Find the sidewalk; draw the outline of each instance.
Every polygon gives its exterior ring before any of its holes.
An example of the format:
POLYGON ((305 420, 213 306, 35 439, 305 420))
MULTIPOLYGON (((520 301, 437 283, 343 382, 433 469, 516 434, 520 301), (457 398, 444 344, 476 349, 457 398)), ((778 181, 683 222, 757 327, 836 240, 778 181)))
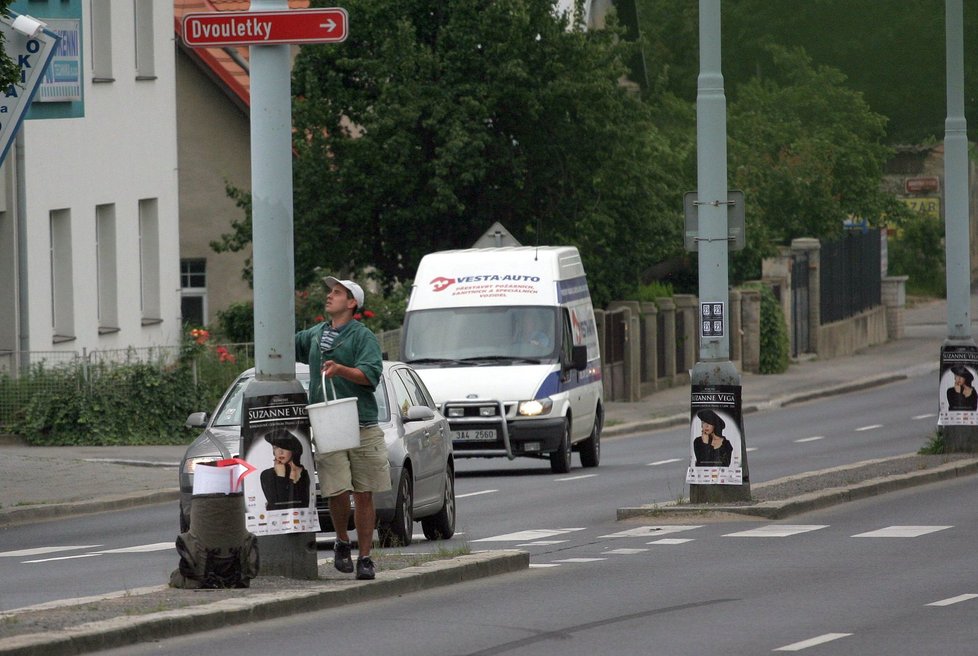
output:
MULTIPOLYGON (((186 446, 76 447, 32 447, 7 441, 0 444, 0 526, 177 499, 177 466, 186 446)), ((744 413, 872 386, 911 376, 933 373, 935 411, 941 345, 946 336, 946 312, 943 300, 930 300, 906 309, 906 335, 901 339, 867 349, 853 356, 823 361, 817 359, 792 363, 786 373, 775 375, 742 374, 742 405, 744 413)), ((690 389, 686 385, 662 390, 634 403, 612 402, 606 403, 605 439, 632 432, 679 425, 689 422, 690 389)), ((972 298, 973 309, 978 303, 978 296, 972 298)))

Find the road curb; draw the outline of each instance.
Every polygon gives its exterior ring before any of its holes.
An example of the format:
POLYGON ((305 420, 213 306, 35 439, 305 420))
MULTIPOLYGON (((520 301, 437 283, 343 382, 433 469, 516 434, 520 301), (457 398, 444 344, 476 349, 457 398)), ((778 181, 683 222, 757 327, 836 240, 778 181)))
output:
POLYGON ((373 581, 334 581, 320 589, 287 590, 249 597, 226 599, 207 604, 138 616, 128 616, 90 623, 55 633, 31 634, 16 636, 0 640, 0 654, 14 656, 39 656, 53 654, 82 654, 212 630, 238 624, 243 624, 384 598, 529 569, 529 553, 524 551, 498 550, 471 554, 449 559, 432 561, 416 566, 382 573, 373 581))
POLYGON ((173 501, 179 499, 179 487, 171 489, 104 496, 89 500, 13 507, 0 509, 0 528, 21 524, 52 520, 67 517, 76 517, 82 515, 173 501))
MULTIPOLYGON (((703 519, 736 516, 775 520, 839 504, 871 497, 894 491, 925 484, 978 474, 978 458, 947 463, 922 471, 879 477, 841 487, 829 488, 782 500, 761 502, 754 504, 682 504, 674 502, 633 507, 619 508, 616 515, 618 520, 648 517, 660 519, 703 519)), ((810 472, 805 476, 818 476, 821 472, 810 472)), ((846 467, 857 467, 859 463, 846 467)))

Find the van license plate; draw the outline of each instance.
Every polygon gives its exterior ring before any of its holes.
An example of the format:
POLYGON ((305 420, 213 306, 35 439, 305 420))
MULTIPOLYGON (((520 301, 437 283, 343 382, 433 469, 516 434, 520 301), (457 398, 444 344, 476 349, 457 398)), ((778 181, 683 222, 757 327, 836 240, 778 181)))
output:
POLYGON ((458 430, 452 431, 452 439, 459 441, 495 441, 497 438, 497 432, 493 429, 481 429, 479 430, 458 430))

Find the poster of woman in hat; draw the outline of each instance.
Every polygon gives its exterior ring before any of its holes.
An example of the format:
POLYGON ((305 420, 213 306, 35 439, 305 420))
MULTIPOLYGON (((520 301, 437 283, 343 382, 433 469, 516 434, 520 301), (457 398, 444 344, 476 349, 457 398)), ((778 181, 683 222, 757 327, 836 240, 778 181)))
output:
POLYGON ((947 347, 942 352, 942 362, 940 382, 940 409, 938 425, 942 426, 959 425, 978 425, 978 391, 975 387, 977 353, 971 345, 955 348, 947 347))
POLYGON ((742 447, 742 431, 739 390, 736 386, 693 386, 690 431, 690 465, 687 470, 686 483, 693 484, 743 485, 742 447))
POLYGON ((278 428, 264 435, 264 440, 272 446, 273 465, 261 472, 260 480, 266 503, 266 510, 271 510, 308 507, 310 500, 310 478, 308 470, 301 463, 303 448, 298 438, 286 429, 278 428))

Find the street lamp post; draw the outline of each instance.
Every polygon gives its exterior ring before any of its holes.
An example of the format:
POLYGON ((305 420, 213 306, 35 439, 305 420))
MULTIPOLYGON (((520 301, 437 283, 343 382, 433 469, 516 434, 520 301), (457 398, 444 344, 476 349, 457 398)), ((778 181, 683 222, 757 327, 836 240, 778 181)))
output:
POLYGON ((702 417, 712 417, 712 430, 729 440, 736 455, 726 455, 731 462, 726 466, 716 467, 716 461, 701 467, 694 461, 687 474, 691 502, 698 503, 750 500, 750 489, 741 414, 740 375, 729 358, 728 217, 726 130, 726 107, 721 66, 720 0, 699 0, 699 21, 700 70, 697 85, 697 151, 698 279, 700 308, 699 319, 699 358, 691 372, 691 434, 694 444, 701 438, 702 417))

